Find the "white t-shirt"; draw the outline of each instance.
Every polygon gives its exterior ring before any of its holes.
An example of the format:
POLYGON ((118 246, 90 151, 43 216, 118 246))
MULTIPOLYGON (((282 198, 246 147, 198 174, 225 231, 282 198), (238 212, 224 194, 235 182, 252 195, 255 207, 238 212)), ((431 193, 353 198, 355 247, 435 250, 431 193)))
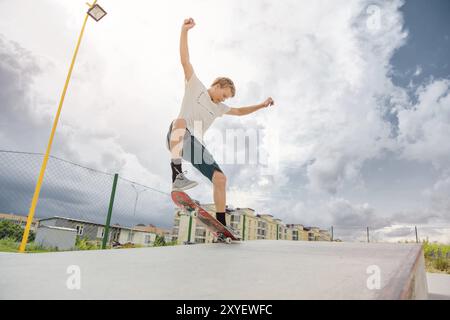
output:
POLYGON ((181 110, 178 117, 186 120, 188 130, 197 138, 201 141, 203 140, 203 136, 206 131, 211 125, 216 118, 220 117, 231 109, 230 107, 223 103, 219 103, 217 104, 212 101, 207 89, 197 77, 194 72, 190 79, 185 84, 185 93, 183 98, 181 110))

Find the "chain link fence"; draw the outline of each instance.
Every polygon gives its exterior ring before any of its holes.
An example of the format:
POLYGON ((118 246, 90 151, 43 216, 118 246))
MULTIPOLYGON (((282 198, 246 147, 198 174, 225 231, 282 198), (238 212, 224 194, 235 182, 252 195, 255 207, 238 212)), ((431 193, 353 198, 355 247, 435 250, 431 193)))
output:
POLYGON ((367 226, 333 226, 328 229, 334 241, 359 242, 366 242, 373 243, 384 242, 407 243, 420 243, 427 242, 450 243, 450 226, 441 225, 437 226, 432 226, 428 225, 424 226, 420 225, 414 226, 402 226, 379 227, 379 228, 367 226))
MULTIPOLYGON (((108 233, 106 229, 109 208, 114 182, 114 175, 89 168, 54 157, 50 157, 35 214, 36 223, 32 225, 32 234, 30 238, 29 251, 96 249, 129 246, 151 246, 157 243, 166 244, 171 242, 172 238, 170 230, 162 230, 152 225, 157 221, 162 221, 174 216, 174 206, 170 198, 170 193, 122 178, 118 176, 108 233)), ((43 154, 5 151, 0 151, 0 221, 9 221, 24 226, 43 158, 43 154)), ((450 243, 450 226, 402 226, 378 228, 359 226, 342 226, 336 225, 328 229, 333 241, 358 242, 431 242, 450 243)), ((5 247, 18 247, 20 240, 20 230, 11 231, 9 237, 5 226, 0 225, 0 238, 8 237, 0 245, 0 251, 5 247)))
MULTIPOLYGON (((30 247, 39 250, 58 250, 101 249, 105 239, 107 248, 126 245, 131 246, 150 246, 158 242, 166 243, 171 241, 170 232, 158 228, 152 224, 168 215, 172 216, 174 212, 169 193, 119 177, 117 183, 110 222, 109 237, 105 237, 106 226, 115 175, 88 168, 54 157, 50 157, 35 214, 36 224, 32 226, 32 243, 30 247)), ((0 219, 24 226, 38 177, 43 158, 43 154, 4 151, 0 151, 0 219)), ((18 243, 19 239, 9 239, 9 243, 14 240, 18 243)))

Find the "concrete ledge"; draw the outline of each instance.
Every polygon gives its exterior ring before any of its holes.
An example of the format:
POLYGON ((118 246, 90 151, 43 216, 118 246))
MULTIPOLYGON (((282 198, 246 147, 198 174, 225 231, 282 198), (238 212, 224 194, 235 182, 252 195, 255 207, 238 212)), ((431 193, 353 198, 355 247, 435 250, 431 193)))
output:
POLYGON ((408 244, 383 244, 275 241, 263 240, 231 244, 216 244, 117 250, 67 252, 56 253, 0 255, 0 299, 198 299, 394 299, 426 299, 428 294, 421 246, 408 244), (81 290, 69 290, 66 284, 71 274, 67 274, 68 266, 77 265, 81 273, 81 290), (376 284, 379 278, 379 288, 370 288, 370 284, 376 284))
POLYGON ((431 273, 427 273, 427 277, 429 290, 429 299, 434 300, 450 300, 450 275, 448 274, 431 273))

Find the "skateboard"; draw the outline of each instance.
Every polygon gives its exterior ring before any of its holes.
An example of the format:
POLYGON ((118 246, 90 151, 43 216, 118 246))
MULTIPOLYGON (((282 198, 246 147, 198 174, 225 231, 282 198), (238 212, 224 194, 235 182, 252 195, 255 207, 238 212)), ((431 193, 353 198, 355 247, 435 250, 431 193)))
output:
POLYGON ((201 207, 198 201, 194 200, 188 195, 182 191, 172 191, 171 194, 172 199, 176 205, 187 212, 195 217, 211 231, 214 235, 214 242, 224 242, 230 244, 233 240, 236 241, 241 240, 234 236, 225 226, 209 213, 201 207))

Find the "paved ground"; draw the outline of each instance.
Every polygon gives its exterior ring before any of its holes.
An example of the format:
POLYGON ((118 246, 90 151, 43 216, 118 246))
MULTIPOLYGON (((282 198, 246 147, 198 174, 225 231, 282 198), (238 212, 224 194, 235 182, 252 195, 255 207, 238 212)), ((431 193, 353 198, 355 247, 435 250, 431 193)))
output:
POLYGON ((446 274, 427 273, 427 279, 429 291, 429 299, 442 300, 450 300, 450 275, 446 274))
MULTIPOLYGON (((412 273, 404 270, 411 270, 419 259, 414 258, 420 253, 420 246, 407 244, 378 244, 282 241, 248 241, 229 245, 216 244, 134 249, 68 252, 37 254, 14 254, 0 253, 0 299, 286 299, 366 299, 391 298, 400 294, 411 281, 412 273), (68 282, 74 284, 74 269, 67 269, 71 266, 79 267, 81 288, 73 291, 66 286, 68 282), (376 286, 378 278, 380 287, 369 289, 368 283, 376 286)), ((419 296, 427 293, 425 272, 419 264, 415 277, 416 289, 415 293, 419 296)))

